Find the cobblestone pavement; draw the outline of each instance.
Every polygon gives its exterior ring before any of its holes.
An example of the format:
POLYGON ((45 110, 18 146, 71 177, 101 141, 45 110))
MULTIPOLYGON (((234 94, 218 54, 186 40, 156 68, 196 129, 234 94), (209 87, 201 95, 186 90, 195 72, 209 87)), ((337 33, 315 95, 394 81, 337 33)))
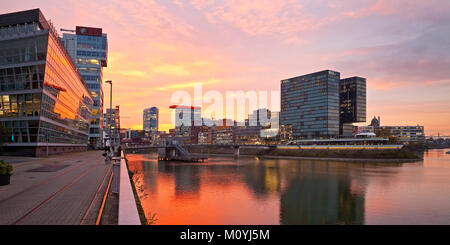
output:
POLYGON ((67 153, 46 158, 32 158, 0 156, 6 162, 12 163, 14 167, 14 174, 11 178, 11 184, 6 186, 0 186, 0 224, 64 224, 79 225, 83 219, 83 224, 95 224, 95 218, 105 191, 105 187, 108 183, 111 164, 105 164, 101 151, 89 151, 85 152, 67 153), (49 165, 68 165, 70 166, 51 172, 33 172, 29 170, 49 165))

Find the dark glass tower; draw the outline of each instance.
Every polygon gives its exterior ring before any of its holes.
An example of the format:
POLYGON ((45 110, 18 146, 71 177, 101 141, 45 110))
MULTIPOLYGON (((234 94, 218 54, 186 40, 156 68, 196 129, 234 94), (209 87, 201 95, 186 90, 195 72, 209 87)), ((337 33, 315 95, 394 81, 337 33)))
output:
POLYGON ((87 148, 88 136, 93 104, 93 99, 66 50, 62 44, 55 29, 44 17, 39 9, 25 11, 0 15, 0 123, 6 127, 9 133, 8 142, 3 152, 7 154, 39 156, 49 154, 78 150, 83 150, 87 148))
POLYGON ((339 93, 340 73, 329 70, 322 71, 301 76, 283 80, 281 82, 281 108, 280 125, 292 125, 292 135, 293 139, 330 138, 335 138, 339 136, 339 93))
POLYGON ((341 79, 340 84, 340 119, 342 123, 349 123, 366 122, 366 79, 359 77, 351 77, 349 78, 341 79))
POLYGON ((345 136, 351 136, 351 123, 366 122, 366 79, 364 78, 358 77, 354 77, 346 78, 340 80, 340 135, 345 136))

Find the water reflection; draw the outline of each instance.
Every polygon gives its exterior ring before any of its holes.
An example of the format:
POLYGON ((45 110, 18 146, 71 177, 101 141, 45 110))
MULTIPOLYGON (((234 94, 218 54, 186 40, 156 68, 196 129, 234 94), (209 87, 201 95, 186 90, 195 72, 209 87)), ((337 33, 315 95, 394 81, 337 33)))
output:
POLYGON ((156 214, 158 219, 157 224, 349 224, 446 223, 450 223, 450 209, 444 205, 450 204, 450 168, 441 165, 450 159, 439 153, 427 153, 423 162, 402 164, 394 163, 354 163, 330 161, 290 160, 266 160, 251 158, 242 158, 238 160, 226 158, 213 158, 204 163, 158 162, 155 155, 134 154, 128 155, 130 171, 136 172, 133 177, 144 211, 156 214), (431 196, 437 195, 441 198, 439 206, 417 196, 421 195, 431 196), (436 212, 440 206, 438 220, 424 219, 425 215, 430 213, 430 208, 436 212), (435 182, 436 174, 443 178, 447 178, 445 182, 435 182), (421 188, 411 189, 411 182, 421 188))

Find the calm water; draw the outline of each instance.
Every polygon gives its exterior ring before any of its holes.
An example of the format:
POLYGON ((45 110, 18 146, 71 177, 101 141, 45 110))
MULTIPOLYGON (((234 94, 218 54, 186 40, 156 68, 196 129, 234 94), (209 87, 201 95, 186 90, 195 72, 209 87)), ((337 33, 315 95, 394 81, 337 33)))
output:
POLYGON ((154 216, 154 224, 450 224, 450 154, 445 154, 446 150, 432 150, 425 153, 424 161, 413 163, 386 163, 382 164, 308 160, 263 160, 255 158, 243 158, 236 160, 229 158, 211 158, 204 163, 158 162, 153 154, 136 154, 128 155, 130 170, 135 172, 134 179, 141 202, 148 217, 154 216))

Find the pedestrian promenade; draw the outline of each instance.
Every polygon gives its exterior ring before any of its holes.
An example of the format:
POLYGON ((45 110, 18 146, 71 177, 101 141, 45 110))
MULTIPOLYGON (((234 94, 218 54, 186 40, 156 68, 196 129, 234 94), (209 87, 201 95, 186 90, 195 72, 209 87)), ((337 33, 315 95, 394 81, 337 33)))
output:
POLYGON ((88 151, 82 152, 66 153, 46 158, 35 158, 0 156, 6 162, 14 165, 14 174, 11 178, 11 184, 6 186, 0 186, 0 224, 5 225, 11 224, 24 225, 68 225, 95 224, 104 194, 110 178, 111 170, 111 164, 105 164, 104 158, 101 151, 88 151))

